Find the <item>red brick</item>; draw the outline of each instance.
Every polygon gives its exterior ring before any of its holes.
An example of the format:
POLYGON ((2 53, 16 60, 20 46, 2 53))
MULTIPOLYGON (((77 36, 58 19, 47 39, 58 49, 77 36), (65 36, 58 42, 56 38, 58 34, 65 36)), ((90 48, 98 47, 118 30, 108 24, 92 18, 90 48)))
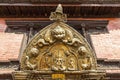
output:
POLYGON ((115 18, 117 19, 110 20, 108 25, 107 28, 108 26, 108 30, 120 29, 120 18, 115 18))
POLYGON ((97 56, 97 58, 101 58, 112 59, 120 59, 120 30, 119 29, 117 30, 111 30, 110 33, 103 34, 99 34, 93 35, 91 33, 91 37, 94 48, 97 56))
POLYGON ((7 26, 4 19, 0 19, 0 32, 4 32, 6 30, 7 26))
POLYGON ((15 60, 13 59, 17 60, 19 55, 21 44, 23 38, 23 34, 8 33, 7 33, 0 33, 0 63, 2 60, 2 62, 4 61, 15 60))

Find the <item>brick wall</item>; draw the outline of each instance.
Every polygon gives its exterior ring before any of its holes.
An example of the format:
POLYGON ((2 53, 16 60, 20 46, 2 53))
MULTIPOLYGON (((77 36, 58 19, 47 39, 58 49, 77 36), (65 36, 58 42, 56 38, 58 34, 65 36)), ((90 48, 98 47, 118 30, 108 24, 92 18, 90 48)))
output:
POLYGON ((120 49, 120 19, 113 19, 115 20, 110 20, 108 26, 107 27, 109 31, 109 33, 93 34, 90 35, 92 40, 93 46, 95 50, 97 57, 98 58, 114 59, 120 59, 120 53, 119 55, 120 49))
POLYGON ((4 32, 6 30, 7 26, 4 19, 0 19, 0 32, 4 32))
POLYGON ((21 44, 23 36, 23 34, 9 33, 5 32, 6 28, 7 30, 7 25, 6 25, 4 20, 2 19, 0 19, 0 62, 7 62, 13 60, 18 60, 18 57, 21 44))
POLYGON ((1 42, 0 47, 0 61, 4 62, 5 61, 14 60, 18 60, 18 57, 21 44, 23 36, 22 34, 8 33, 0 33, 0 44, 1 42))
POLYGON ((120 18, 115 18, 117 19, 110 20, 108 26, 107 25, 108 29, 109 30, 115 30, 120 29, 120 18))

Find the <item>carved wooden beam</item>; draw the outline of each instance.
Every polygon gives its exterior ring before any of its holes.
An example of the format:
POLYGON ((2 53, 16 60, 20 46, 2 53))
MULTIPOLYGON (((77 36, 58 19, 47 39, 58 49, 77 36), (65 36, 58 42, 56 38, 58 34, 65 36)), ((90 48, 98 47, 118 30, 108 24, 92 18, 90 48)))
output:
MULTIPOLYGON (((40 28, 41 27, 42 28, 48 25, 49 24, 53 22, 51 21, 45 21, 35 20, 37 21, 31 20, 6 20, 6 25, 7 23, 8 27, 19 27, 17 28, 24 27, 31 27, 31 24, 34 28, 37 27, 35 28, 40 28)), ((108 22, 108 20, 83 20, 73 21, 69 20, 71 21, 67 21, 67 25, 68 24, 75 27, 76 29, 81 28, 83 27, 87 29, 92 28, 96 28, 101 27, 102 28, 107 26, 108 22)))
MULTIPOLYGON (((101 7, 107 7, 105 6, 110 7, 120 7, 120 3, 114 4, 111 3, 107 4, 86 4, 82 3, 84 4, 74 3, 63 3, 63 5, 62 3, 63 7, 72 6, 70 7, 75 6, 77 6, 86 7, 84 6, 89 7, 98 7, 96 6, 101 7)), ((42 3, 38 4, 40 3, 35 4, 27 3, 15 3, 11 4, 7 3, 0 3, 0 6, 47 6, 45 7, 50 6, 55 6, 56 8, 57 4, 55 3, 42 3)))
MULTIPOLYGON (((94 17, 98 18, 99 17, 103 18, 107 17, 108 18, 119 17, 120 15, 120 4, 77 4, 79 3, 75 4, 74 3, 72 4, 63 4, 65 14, 66 13, 68 14, 66 15, 70 18, 89 18, 87 17, 91 18, 94 17)), ((53 4, 48 3, 50 4, 37 4, 23 3, 25 4, 19 3, 10 4, 6 3, 0 3, 0 17, 5 18, 5 17, 10 18, 14 18, 12 17, 17 18, 15 17, 20 18, 45 18, 49 17, 51 11, 53 11, 57 5, 58 4, 53 3, 55 4, 51 3, 53 4)))
POLYGON ((92 3, 102 4, 107 3, 107 4, 111 3, 115 4, 120 2, 119 0, 66 0, 68 1, 62 0, 48 0, 50 1, 42 0, 0 0, 1 3, 85 3, 94 4, 92 3))

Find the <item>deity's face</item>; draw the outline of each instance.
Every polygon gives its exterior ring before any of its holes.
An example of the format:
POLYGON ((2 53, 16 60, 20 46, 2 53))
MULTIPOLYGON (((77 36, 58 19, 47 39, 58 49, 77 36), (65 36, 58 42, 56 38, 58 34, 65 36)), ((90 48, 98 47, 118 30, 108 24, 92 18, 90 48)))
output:
POLYGON ((39 54, 39 50, 36 48, 32 48, 30 51, 31 54, 35 57, 39 54))
POLYGON ((56 58, 55 62, 57 66, 59 66, 63 65, 64 61, 63 58, 56 58))
POLYGON ((80 55, 86 55, 87 51, 87 50, 84 46, 80 46, 82 47, 79 47, 78 52, 80 55))
POLYGON ((57 27, 52 30, 52 35, 55 37, 53 38, 60 39, 61 39, 65 37, 65 30, 58 25, 57 27))
POLYGON ((74 59, 72 58, 71 57, 69 61, 72 65, 74 63, 74 59))

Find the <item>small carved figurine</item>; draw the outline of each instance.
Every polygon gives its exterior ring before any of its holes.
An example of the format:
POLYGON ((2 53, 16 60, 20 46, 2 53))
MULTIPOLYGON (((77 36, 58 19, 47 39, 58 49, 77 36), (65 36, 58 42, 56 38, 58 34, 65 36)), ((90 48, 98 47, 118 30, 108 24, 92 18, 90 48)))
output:
POLYGON ((65 61, 65 60, 61 54, 58 54, 58 55, 54 57, 53 61, 54 65, 52 65, 52 70, 57 71, 62 71, 66 70, 66 66, 64 65, 65 61))
POLYGON ((92 68, 92 59, 88 53, 87 49, 83 46, 81 46, 80 48, 79 46, 78 52, 80 56, 79 60, 80 64, 80 66, 82 69, 83 70, 88 70, 92 68))
POLYGON ((66 66, 64 66, 64 60, 61 58, 56 58, 55 61, 55 65, 52 66, 52 70, 57 71, 62 71, 66 69, 66 66))
POLYGON ((30 50, 30 54, 35 57, 37 57, 39 53, 39 50, 37 48, 33 48, 30 50))
POLYGON ((68 62, 68 70, 75 70, 76 69, 75 60, 72 58, 70 58, 68 62))
POLYGON ((37 64, 35 62, 36 59, 35 59, 38 55, 39 54, 39 50, 36 48, 32 48, 29 53, 30 54, 26 56, 26 60, 25 61, 26 65, 29 69, 34 70, 36 68, 37 64))

